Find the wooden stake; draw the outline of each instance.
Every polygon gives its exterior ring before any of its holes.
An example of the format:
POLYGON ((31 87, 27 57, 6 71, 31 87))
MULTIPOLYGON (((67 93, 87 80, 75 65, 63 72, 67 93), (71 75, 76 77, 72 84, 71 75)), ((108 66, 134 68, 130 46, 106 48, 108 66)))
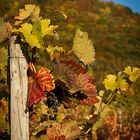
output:
POLYGON ((22 50, 20 45, 15 43, 16 37, 11 37, 10 44, 10 87, 11 97, 10 104, 11 130, 11 140, 29 140, 29 114, 27 113, 25 113, 26 107, 27 96, 28 86, 28 79, 27 74, 28 64, 24 55, 23 54, 23 50, 22 50))

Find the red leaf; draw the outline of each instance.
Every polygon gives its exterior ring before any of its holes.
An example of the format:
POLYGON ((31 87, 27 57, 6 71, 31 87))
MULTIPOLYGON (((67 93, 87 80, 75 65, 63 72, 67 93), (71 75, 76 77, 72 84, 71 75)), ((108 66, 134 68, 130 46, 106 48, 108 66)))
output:
POLYGON ((36 104, 37 103, 46 96, 45 92, 38 86, 35 80, 31 77, 29 77, 28 83, 29 81, 28 86, 28 95, 27 104, 26 102, 27 107, 29 107, 33 104, 35 103, 36 104))
POLYGON ((28 92, 27 107, 29 107, 33 104, 35 103, 35 104, 39 102, 39 101, 45 97, 46 97, 45 91, 49 91, 48 92, 54 89, 55 87, 54 81, 53 80, 53 76, 50 74, 48 69, 41 67, 43 68, 38 69, 40 70, 34 74, 34 76, 32 75, 29 77, 28 82, 28 92))
POLYGON ((99 102, 99 101, 96 96, 92 96, 94 97, 89 97, 85 99, 81 100, 80 101, 81 104, 84 105, 94 105, 94 104, 99 102))
POLYGON ((77 63, 71 60, 67 61, 62 61, 62 64, 65 64, 69 69, 77 74, 83 73, 81 74, 83 74, 87 72, 87 71, 81 64, 77 64, 77 63))

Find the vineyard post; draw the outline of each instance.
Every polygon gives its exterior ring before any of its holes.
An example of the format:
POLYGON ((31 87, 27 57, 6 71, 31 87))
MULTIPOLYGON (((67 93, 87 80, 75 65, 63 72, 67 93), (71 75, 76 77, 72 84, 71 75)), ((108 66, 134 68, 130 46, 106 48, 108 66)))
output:
POLYGON ((26 103, 27 97, 28 83, 28 79, 27 74, 28 64, 22 49, 21 45, 16 43, 16 38, 14 35, 10 40, 10 50, 9 48, 10 54, 10 95, 11 97, 10 102, 10 106, 11 124, 11 140, 29 140, 29 113, 26 112, 26 103))

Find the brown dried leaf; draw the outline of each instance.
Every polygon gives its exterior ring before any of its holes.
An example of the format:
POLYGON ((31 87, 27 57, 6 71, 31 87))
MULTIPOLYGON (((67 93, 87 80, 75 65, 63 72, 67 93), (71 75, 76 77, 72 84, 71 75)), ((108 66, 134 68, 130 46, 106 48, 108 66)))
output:
POLYGON ((4 23, 1 19, 0 21, 0 42, 1 42, 8 38, 9 39, 11 35, 12 25, 8 22, 4 23))

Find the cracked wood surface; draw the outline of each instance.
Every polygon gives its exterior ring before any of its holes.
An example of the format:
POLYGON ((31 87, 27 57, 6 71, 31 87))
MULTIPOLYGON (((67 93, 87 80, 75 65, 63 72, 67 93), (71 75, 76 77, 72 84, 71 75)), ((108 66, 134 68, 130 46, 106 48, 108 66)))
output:
POLYGON ((26 108, 26 104, 28 87, 28 79, 27 74, 28 64, 23 54, 23 52, 21 49, 20 45, 15 43, 16 37, 11 37, 10 44, 10 97, 11 95, 10 105, 11 131, 11 140, 29 140, 29 114, 27 113, 25 113, 26 108))

